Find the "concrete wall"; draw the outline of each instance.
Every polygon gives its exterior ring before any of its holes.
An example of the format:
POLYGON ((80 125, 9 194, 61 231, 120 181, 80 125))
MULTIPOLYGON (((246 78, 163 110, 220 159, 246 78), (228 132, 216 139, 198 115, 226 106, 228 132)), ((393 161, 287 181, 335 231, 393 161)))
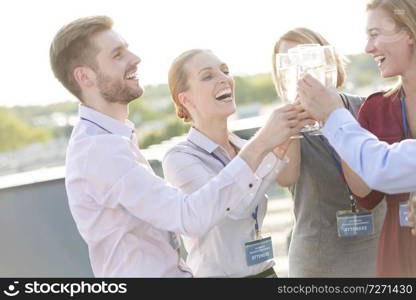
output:
POLYGON ((1 242, 0 253, 0 277, 92 277, 92 272, 89 261, 87 247, 78 232, 69 210, 63 179, 56 180, 2 189, 0 191, 0 238, 1 242))

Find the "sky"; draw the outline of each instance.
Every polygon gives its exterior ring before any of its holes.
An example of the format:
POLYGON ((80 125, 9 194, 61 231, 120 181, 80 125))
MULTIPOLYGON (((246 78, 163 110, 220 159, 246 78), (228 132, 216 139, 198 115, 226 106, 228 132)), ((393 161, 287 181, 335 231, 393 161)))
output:
POLYGON ((43 105, 75 99, 54 77, 50 69, 48 52, 50 44, 56 32, 65 24, 77 18, 94 15, 108 15, 114 20, 114 28, 129 44, 129 48, 142 59, 139 68, 140 85, 166 83, 169 66, 173 59, 181 53, 192 48, 205 48, 213 50, 221 60, 227 63, 233 75, 247 75, 270 72, 271 68, 271 54, 275 42, 283 33, 295 27, 304 26, 317 31, 329 40, 342 54, 353 54, 362 53, 365 45, 365 0, 171 0, 73 0, 69 1, 53 0, 15 0, 0 2, 0 61, 0 106, 29 105, 43 105))

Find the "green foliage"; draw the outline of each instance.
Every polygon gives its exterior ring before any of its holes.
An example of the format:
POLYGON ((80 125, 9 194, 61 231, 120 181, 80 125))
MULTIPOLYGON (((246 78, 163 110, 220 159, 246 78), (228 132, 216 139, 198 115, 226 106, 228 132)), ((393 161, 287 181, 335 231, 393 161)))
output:
POLYGON ((78 110, 79 102, 68 101, 64 102, 56 103, 45 106, 35 105, 37 106, 15 106, 10 108, 11 112, 15 114, 20 120, 25 120, 30 123, 37 117, 45 116, 46 115, 50 115, 57 112, 61 112, 68 115, 77 114, 78 110))
POLYGON ((169 98, 170 96, 170 94, 169 89, 167 84, 161 84, 157 85, 148 85, 145 87, 145 91, 144 96, 147 98, 152 99, 169 98))
POLYGON ((167 115, 171 115, 175 111, 173 103, 170 99, 170 95, 169 90, 167 84, 160 84, 158 85, 150 85, 145 87, 145 91, 142 97, 132 102, 129 107, 129 116, 130 120, 137 124, 138 123, 161 119, 164 119, 167 115))
POLYGON ((139 141, 139 145, 141 149, 147 148, 151 145, 160 143, 165 140, 169 139, 173 137, 182 135, 189 131, 190 125, 185 123, 182 120, 176 119, 168 122, 165 128, 166 129, 154 131, 144 137, 139 141))
POLYGON ((244 104, 257 103, 267 104, 272 103, 276 100, 277 97, 273 82, 270 74, 260 74, 253 76, 247 76, 243 77, 237 76, 234 77, 235 83, 235 87, 236 101, 238 105, 244 104))
POLYGON ((51 132, 54 138, 60 138, 65 137, 63 138, 69 139, 72 132, 73 127, 68 125, 66 126, 58 127, 54 127, 50 129, 51 132))
MULTIPOLYGON (((19 148, 36 141, 44 141, 52 137, 69 137, 72 128, 68 125, 59 127, 52 122, 50 116, 55 113, 60 113, 66 116, 77 115, 79 102, 70 101, 43 106, 18 106, 11 108, 0 109, 0 136, 1 140, 0 151, 5 151, 19 148), (32 127, 40 124, 47 127, 42 129, 32 127)), ((145 86, 145 92, 143 96, 130 104, 130 112, 129 117, 141 131, 140 126, 147 127, 143 132, 150 132, 140 140, 140 147, 144 148, 175 136, 186 133, 190 127, 176 117, 174 106, 172 102, 167 84, 145 86)), ((278 97, 273 84, 271 74, 260 74, 251 76, 234 76, 237 106, 249 104, 267 104, 274 103, 278 97)), ((363 87, 373 85, 382 81, 377 65, 369 55, 365 54, 347 56, 350 61, 347 66, 347 79, 351 84, 351 93, 358 87, 363 87)))
POLYGON ((348 56, 348 60, 350 61, 347 65, 346 70, 348 75, 347 79, 353 82, 355 86, 365 86, 371 84, 374 80, 374 79, 378 77, 378 70, 377 66, 375 62, 369 55, 365 54, 361 54, 359 55, 354 55, 348 56))
POLYGON ((32 143, 39 142, 44 142, 50 139, 52 136, 51 132, 45 129, 35 128, 28 125, 20 120, 11 112, 5 109, 0 109, 0 152, 15 150, 26 146, 32 143))
POLYGON ((136 124, 140 122, 144 122, 161 118, 163 115, 162 113, 156 110, 153 110, 146 101, 150 99, 146 99, 144 98, 135 101, 130 104, 129 109, 129 119, 136 124))
POLYGON ((376 84, 383 83, 387 83, 391 84, 398 79, 396 78, 382 78, 378 69, 377 64, 371 56, 367 54, 360 54, 356 55, 351 55, 347 57, 350 62, 346 65, 347 76, 347 80, 351 81, 354 87, 363 87, 376 84))

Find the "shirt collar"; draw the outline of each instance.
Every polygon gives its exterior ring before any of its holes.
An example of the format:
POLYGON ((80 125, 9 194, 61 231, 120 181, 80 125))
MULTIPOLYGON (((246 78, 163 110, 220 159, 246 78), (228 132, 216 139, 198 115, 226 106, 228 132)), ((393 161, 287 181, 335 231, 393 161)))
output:
MULTIPOLYGON (((203 149, 209 153, 213 153, 216 149, 220 147, 217 143, 213 142, 212 140, 192 126, 189 132, 187 139, 194 144, 203 149)), ((229 140, 236 146, 241 149, 247 141, 240 138, 236 135, 232 133, 229 133, 229 140)))
POLYGON ((132 134, 134 131, 134 125, 131 121, 126 119, 124 123, 117 120, 109 116, 99 112, 84 105, 79 105, 79 113, 80 117, 85 119, 93 123, 107 131, 111 133, 131 138, 132 134))

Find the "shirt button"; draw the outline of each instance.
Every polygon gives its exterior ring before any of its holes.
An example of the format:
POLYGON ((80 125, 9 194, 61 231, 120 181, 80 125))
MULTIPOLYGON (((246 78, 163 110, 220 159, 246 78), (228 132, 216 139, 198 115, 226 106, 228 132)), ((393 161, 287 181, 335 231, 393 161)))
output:
POLYGON ((267 168, 271 168, 271 164, 267 164, 267 168))
POLYGON ((226 211, 230 211, 230 208, 227 208, 226 211))
POLYGON ((249 188, 252 188, 253 186, 253 184, 251 182, 249 185, 249 188))

